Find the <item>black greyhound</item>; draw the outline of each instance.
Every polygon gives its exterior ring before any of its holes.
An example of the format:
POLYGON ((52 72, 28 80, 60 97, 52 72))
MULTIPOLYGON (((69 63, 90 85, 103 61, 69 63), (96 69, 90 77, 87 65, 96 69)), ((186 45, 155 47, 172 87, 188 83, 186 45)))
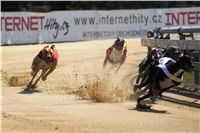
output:
POLYGON ((139 65, 139 73, 137 77, 135 86, 134 87, 134 92, 139 89, 139 90, 143 87, 147 85, 150 79, 155 72, 156 70, 156 66, 158 65, 158 61, 162 56, 162 54, 163 54, 163 57, 169 57, 175 60, 179 60, 178 59, 181 53, 177 47, 173 46, 169 48, 165 51, 165 53, 161 53, 163 52, 161 51, 157 51, 156 49, 152 50, 147 57, 147 60, 142 61, 139 65), (158 55, 155 57, 153 56, 158 55), (140 80, 140 84, 139 82, 140 80))
POLYGON ((135 107, 142 109, 150 108, 152 106, 148 106, 144 104, 141 104, 141 101, 152 96, 156 96, 160 95, 165 91, 175 86, 180 84, 182 80, 182 78, 184 71, 190 71, 194 68, 194 64, 193 64, 190 56, 181 56, 177 62, 176 62, 173 60, 172 59, 165 62, 165 66, 159 65, 158 64, 157 70, 153 76, 152 74, 152 77, 150 81, 149 80, 148 89, 149 89, 148 94, 145 95, 137 99, 137 106, 135 107))

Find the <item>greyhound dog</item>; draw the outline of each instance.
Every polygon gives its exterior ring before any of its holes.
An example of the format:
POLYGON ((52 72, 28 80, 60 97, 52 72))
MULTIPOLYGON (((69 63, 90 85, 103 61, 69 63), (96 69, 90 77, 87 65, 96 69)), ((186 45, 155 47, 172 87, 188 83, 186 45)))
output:
POLYGON ((56 49, 55 50, 55 45, 50 46, 52 47, 46 46, 37 54, 33 60, 32 65, 32 73, 31 71, 32 78, 28 85, 27 86, 28 89, 33 89, 35 88, 37 83, 38 83, 41 77, 44 82, 46 80, 48 75, 54 71, 57 65, 58 59, 58 53, 56 49), (42 70, 41 74, 36 80, 34 83, 32 83, 37 74, 40 70, 42 70))
POLYGON ((165 91, 181 83, 183 79, 182 78, 184 71, 190 72, 194 68, 194 64, 193 64, 190 56, 187 56, 185 55, 181 57, 176 61, 170 58, 166 57, 164 57, 159 60, 159 64, 157 68, 157 70, 149 82, 148 87, 148 94, 145 95, 137 99, 137 106, 135 107, 142 109, 150 108, 152 106, 148 106, 144 104, 140 104, 143 100, 152 96, 158 96, 162 94, 165 91))
POLYGON ((106 54, 103 65, 103 68, 105 68, 108 62, 112 65, 111 66, 107 71, 109 71, 117 67, 116 72, 117 72, 124 63, 126 59, 127 53, 127 45, 123 45, 126 43, 124 39, 120 38, 117 38, 112 46, 111 46, 106 50, 106 54))
POLYGON ((158 66, 158 60, 162 57, 169 57, 175 60, 178 60, 180 55, 181 55, 181 53, 177 47, 173 46, 169 48, 165 51, 161 49, 155 49, 150 52, 147 56, 146 60, 144 59, 139 65, 139 73, 137 77, 135 86, 134 87, 134 92, 136 92, 136 90, 141 88, 145 86, 146 84, 147 86, 148 81, 149 80, 150 80, 151 74, 152 76, 154 72, 155 74, 156 69, 157 64, 158 66))

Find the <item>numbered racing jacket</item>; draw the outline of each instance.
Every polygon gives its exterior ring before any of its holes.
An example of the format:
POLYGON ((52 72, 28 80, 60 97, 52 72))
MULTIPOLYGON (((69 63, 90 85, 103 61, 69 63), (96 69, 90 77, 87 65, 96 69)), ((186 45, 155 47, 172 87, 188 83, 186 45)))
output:
POLYGON ((106 56, 109 61, 113 63, 125 62, 124 61, 126 60, 127 54, 127 45, 124 45, 123 49, 122 50, 118 50, 116 49, 114 44, 106 50, 106 56))

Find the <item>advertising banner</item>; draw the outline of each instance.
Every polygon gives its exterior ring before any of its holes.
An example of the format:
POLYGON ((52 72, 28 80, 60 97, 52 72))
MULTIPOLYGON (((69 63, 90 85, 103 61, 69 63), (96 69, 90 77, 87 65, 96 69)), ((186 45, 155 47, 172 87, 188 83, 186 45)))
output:
POLYGON ((133 10, 115 10, 101 11, 97 10, 87 11, 57 11, 46 13, 20 12, 1 12, 1 44, 16 44, 33 43, 54 42, 77 41, 83 40, 104 39, 114 38, 118 37, 129 38, 143 37, 146 36, 146 32, 153 29, 157 27, 163 27, 186 26, 194 26, 200 24, 200 8, 196 7, 197 8, 183 8, 161 9, 155 9, 133 10))

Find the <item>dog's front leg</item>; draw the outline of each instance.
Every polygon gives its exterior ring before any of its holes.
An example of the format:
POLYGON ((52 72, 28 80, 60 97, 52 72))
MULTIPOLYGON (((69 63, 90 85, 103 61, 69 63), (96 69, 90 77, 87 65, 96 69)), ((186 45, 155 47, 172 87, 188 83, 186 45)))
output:
POLYGON ((31 88, 32 87, 32 83, 35 77, 36 76, 32 76, 32 78, 28 85, 27 84, 27 88, 31 88))
POLYGON ((30 88, 32 87, 32 83, 36 76, 39 71, 40 70, 32 70, 31 74, 32 76, 32 78, 27 87, 30 88))
POLYGON ((51 68, 45 73, 44 74, 42 77, 42 80, 45 81, 46 80, 48 75, 54 71, 56 67, 53 67, 51 68))
POLYGON ((136 80, 135 84, 138 85, 143 73, 139 73, 137 77, 136 76, 136 80))
POLYGON ((121 67, 124 63, 124 61, 121 61, 119 65, 115 71, 117 73, 121 67))
POLYGON ((48 69, 44 69, 46 70, 42 70, 42 72, 40 76, 38 77, 33 85, 34 89, 36 86, 36 85, 39 81, 41 77, 45 74, 48 69))
POLYGON ((159 83, 160 81, 159 77, 156 77, 153 82, 152 85, 151 89, 152 91, 152 97, 151 95, 150 100, 154 103, 160 94, 161 90, 161 87, 159 83))
POLYGON ((162 97, 162 93, 168 90, 173 87, 175 86, 173 85, 167 88, 162 89, 159 94, 160 97, 162 97))
POLYGON ((104 59, 103 68, 105 68, 107 64, 107 59, 106 58, 104 59))
POLYGON ((120 64, 115 71, 115 73, 117 73, 121 67, 121 64, 120 64))
POLYGON ((111 65, 106 71, 106 73, 110 72, 117 67, 116 64, 111 64, 111 65))

